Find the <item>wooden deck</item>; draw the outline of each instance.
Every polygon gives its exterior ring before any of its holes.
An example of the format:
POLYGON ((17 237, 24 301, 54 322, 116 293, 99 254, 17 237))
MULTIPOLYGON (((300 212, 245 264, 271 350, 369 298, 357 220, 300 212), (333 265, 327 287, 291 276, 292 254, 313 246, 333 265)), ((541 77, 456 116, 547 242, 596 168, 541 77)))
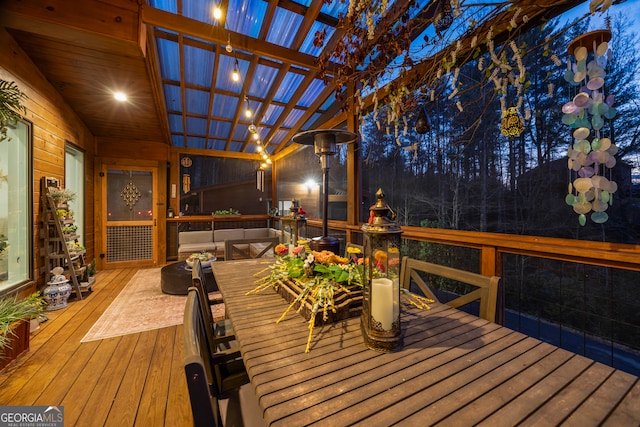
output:
POLYGON ((79 342, 137 270, 132 268, 97 272, 93 294, 83 300, 71 302, 66 309, 46 313, 49 318, 31 338, 30 350, 0 372, 0 405, 29 405, 64 406, 66 426, 189 426, 193 424, 183 368, 182 325, 115 338, 85 343, 79 342))

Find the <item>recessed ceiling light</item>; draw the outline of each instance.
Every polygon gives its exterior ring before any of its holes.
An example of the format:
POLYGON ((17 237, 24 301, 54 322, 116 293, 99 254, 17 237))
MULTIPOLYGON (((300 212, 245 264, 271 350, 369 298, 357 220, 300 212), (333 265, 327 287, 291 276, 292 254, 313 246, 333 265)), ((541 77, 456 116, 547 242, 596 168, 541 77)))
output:
POLYGON ((122 102, 127 101, 127 99, 128 99, 126 94, 120 91, 116 91, 118 92, 114 92, 114 98, 119 101, 122 102))

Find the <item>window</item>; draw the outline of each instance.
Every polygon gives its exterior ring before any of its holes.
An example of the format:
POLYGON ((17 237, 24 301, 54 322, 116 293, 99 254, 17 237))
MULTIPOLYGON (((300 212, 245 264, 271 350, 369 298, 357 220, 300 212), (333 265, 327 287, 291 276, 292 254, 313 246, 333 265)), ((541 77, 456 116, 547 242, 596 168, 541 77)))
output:
POLYGON ((20 121, 13 125, 8 125, 6 135, 0 135, 0 294, 31 279, 32 247, 32 176, 31 153, 31 126, 25 122, 20 121))
POLYGON ((75 224, 78 227, 76 232, 80 237, 80 243, 86 244, 85 233, 85 217, 84 208, 85 204, 84 193, 85 168, 84 159, 84 152, 80 150, 69 142, 65 143, 65 176, 64 187, 69 190, 73 191, 76 195, 76 199, 69 203, 70 209, 74 212, 75 224))

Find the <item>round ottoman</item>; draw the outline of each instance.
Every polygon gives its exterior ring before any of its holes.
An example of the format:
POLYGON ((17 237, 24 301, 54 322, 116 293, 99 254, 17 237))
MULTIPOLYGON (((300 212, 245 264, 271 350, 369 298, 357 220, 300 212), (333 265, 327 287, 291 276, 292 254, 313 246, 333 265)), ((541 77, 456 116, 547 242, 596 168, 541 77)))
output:
MULTIPOLYGON (((161 288, 163 293, 175 295, 187 295, 188 291, 188 288, 192 286, 192 272, 190 267, 183 261, 169 264, 161 268, 161 288)), ((211 268, 205 268, 203 271, 207 286, 207 292, 217 291, 218 289, 211 268)))

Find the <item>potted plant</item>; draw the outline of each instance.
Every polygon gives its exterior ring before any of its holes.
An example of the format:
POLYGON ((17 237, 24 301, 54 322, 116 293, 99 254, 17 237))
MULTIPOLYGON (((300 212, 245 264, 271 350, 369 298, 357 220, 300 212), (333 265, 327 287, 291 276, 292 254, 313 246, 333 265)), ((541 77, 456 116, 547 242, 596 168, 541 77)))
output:
POLYGON ((23 352, 29 348, 29 336, 30 324, 29 320, 36 318, 42 313, 45 301, 38 291, 27 298, 19 299, 14 296, 0 299, 0 369, 1 369, 23 352))
POLYGON ((237 216, 241 215, 239 211, 235 209, 231 208, 227 209, 229 210, 216 210, 213 214, 214 217, 224 217, 237 216))
POLYGON ((7 139, 7 126, 8 126, 14 123, 21 117, 20 112, 25 112, 26 108, 20 103, 27 97, 18 87, 15 83, 0 79, 0 141, 7 139))
POLYGON ((76 196, 75 192, 68 189, 57 187, 49 187, 49 194, 57 205, 63 204, 74 201, 76 196))

